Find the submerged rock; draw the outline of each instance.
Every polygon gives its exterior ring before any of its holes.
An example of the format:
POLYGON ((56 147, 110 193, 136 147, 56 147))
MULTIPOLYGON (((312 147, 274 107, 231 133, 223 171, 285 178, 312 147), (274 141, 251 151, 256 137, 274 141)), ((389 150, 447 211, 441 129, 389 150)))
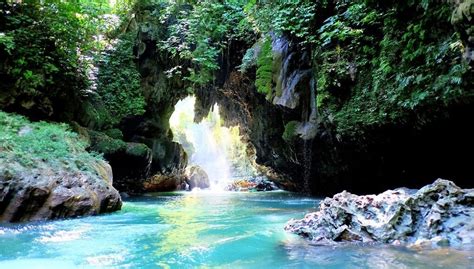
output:
POLYGON ((46 165, 29 170, 14 162, 6 163, 0 163, 0 222, 14 222, 63 218, 97 214, 119 210, 122 204, 119 193, 112 186, 112 169, 105 161, 94 163, 94 172, 87 172, 69 171, 63 168, 55 169, 46 165))
POLYGON ((328 243, 343 242, 378 242, 398 244, 405 243, 415 245, 451 245, 470 244, 474 243, 474 189, 467 189, 463 190, 450 181, 439 179, 432 184, 426 186, 417 191, 402 188, 393 190, 389 190, 378 195, 372 195, 358 196, 345 191, 322 201, 317 212, 307 214, 302 220, 291 219, 284 229, 309 239, 314 242, 328 243))
POLYGON ((192 165, 187 168, 185 173, 186 177, 186 181, 189 186, 189 190, 191 190, 195 188, 205 189, 210 187, 210 183, 209 178, 205 170, 201 168, 202 167, 196 165, 192 165))

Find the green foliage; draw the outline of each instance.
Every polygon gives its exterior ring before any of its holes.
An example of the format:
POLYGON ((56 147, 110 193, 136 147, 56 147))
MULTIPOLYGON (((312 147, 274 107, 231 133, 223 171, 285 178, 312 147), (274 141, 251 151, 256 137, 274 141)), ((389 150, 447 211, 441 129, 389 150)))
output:
POLYGON ((1 102, 0 106, 9 105, 13 102, 22 109, 34 109, 36 113, 51 115, 54 110, 51 100, 62 99, 66 94, 72 99, 76 99, 79 91, 86 84, 85 73, 78 70, 81 64, 79 60, 78 49, 82 47, 82 40, 85 33, 80 30, 80 21, 74 17, 75 11, 68 3, 42 5, 31 2, 18 5, 3 5, 0 11, 0 21, 6 22, 0 26, 0 56, 2 60, 0 67, 2 78, 1 91, 9 94, 14 101, 10 100, 1 102))
POLYGON ((238 67, 240 72, 245 73, 247 70, 256 65, 256 53, 255 48, 251 47, 253 48, 248 49, 242 59, 242 64, 238 67))
POLYGON ((99 66, 98 86, 97 91, 109 115, 108 122, 113 125, 119 123, 121 119, 127 116, 140 115, 145 112, 145 100, 140 85, 140 75, 134 62, 133 49, 135 39, 137 32, 130 32, 120 36, 114 49, 110 51, 103 57, 102 62, 99 66))
MULTIPOLYGON (((1 81, 0 108, 16 111, 38 119, 51 118, 62 120, 72 120, 73 115, 78 113, 86 97, 90 96, 95 88, 95 79, 94 66, 96 58, 101 58, 101 52, 112 45, 107 36, 119 28, 120 18, 114 14, 120 15, 124 20, 128 22, 127 14, 134 1, 130 0, 118 0, 112 7, 109 0, 81 0, 77 1, 10 1, 0 6, 0 70, 1 81)), ((142 113, 142 101, 132 98, 128 98, 132 105, 126 104, 122 110, 113 105, 111 111, 113 120, 125 113, 142 113)), ((136 91, 138 79, 136 73, 129 74, 130 78, 125 85, 132 91, 136 91)), ((132 45, 126 44, 127 50, 123 53, 130 53, 132 45)), ((129 66, 129 62, 125 62, 126 70, 129 66)), ((125 98, 117 93, 118 98, 125 98)))
POLYGON ((282 137, 285 141, 289 142, 293 141, 297 134, 297 129, 300 123, 297 121, 290 121, 285 125, 284 134, 283 132, 282 137))
POLYGON ((193 85, 198 86, 202 86, 210 82, 214 79, 214 72, 219 69, 218 59, 225 49, 235 40, 244 40, 249 38, 250 26, 243 11, 243 7, 246 1, 230 0, 220 2, 205 0, 207 1, 189 1, 186 5, 180 1, 164 4, 164 8, 160 5, 155 5, 160 10, 154 10, 152 14, 158 14, 158 21, 161 23, 170 23, 165 33, 160 31, 156 33, 155 38, 159 43, 160 50, 167 53, 172 57, 178 58, 181 63, 187 62, 190 64, 176 66, 170 69, 167 73, 169 77, 176 76, 182 76, 193 85))
POLYGON ((130 143, 127 147, 127 154, 134 155, 132 156, 142 157, 146 156, 151 153, 150 149, 145 144, 137 143, 130 143))
MULTIPOLYGON (((419 112, 443 108, 472 98, 472 68, 461 55, 465 48, 466 33, 457 33, 451 24, 452 6, 446 1, 413 0, 409 1, 318 1, 302 0, 280 1, 233 0, 219 1, 178 1, 149 0, 137 1, 132 12, 137 16, 145 15, 147 21, 140 26, 141 33, 146 33, 158 44, 157 51, 170 62, 166 75, 179 81, 188 88, 201 87, 212 82, 218 69, 227 64, 235 65, 230 53, 241 53, 255 42, 256 36, 287 35, 289 39, 312 53, 314 74, 317 84, 317 104, 321 116, 337 126, 339 133, 352 134, 367 127, 404 121, 408 115, 419 119, 419 112)), ((104 107, 97 113, 109 123, 106 128, 115 125, 125 117, 144 113, 145 102, 140 87, 140 77, 133 60, 135 31, 126 32, 127 27, 112 29, 114 24, 106 14, 114 12, 125 18, 134 4, 132 0, 120 0, 118 6, 112 7, 107 0, 85 1, 24 1, 20 4, 3 4, 0 16, 0 76, 2 83, 0 94, 0 106, 15 104, 10 110, 35 109, 45 115, 76 105, 87 95, 87 76, 92 56, 97 55, 109 45, 115 45, 103 56, 98 78, 97 97, 104 107), (109 44, 97 36, 110 33, 119 38, 118 44, 109 44)), ((256 64, 256 86, 258 93, 272 95, 273 57, 270 38, 266 38, 260 45, 247 50, 239 67, 241 72, 248 72, 256 64)), ((454 13, 453 22, 464 25, 467 6, 454 13)), ((132 20, 124 20, 125 25, 132 20)))
POLYGON ((89 131, 91 142, 92 147, 91 148, 92 151, 107 155, 113 154, 117 152, 125 152, 127 147, 127 144, 123 141, 119 139, 112 138, 100 132, 94 131, 89 131))
POLYGON ((281 1, 254 1, 248 1, 248 3, 245 7, 245 11, 254 29, 261 34, 265 34, 273 31, 278 34, 289 34, 299 39, 301 44, 311 43, 315 41, 314 34, 314 25, 320 11, 328 6, 328 0, 318 1, 301 0, 281 1))
POLYGON ((257 60, 257 64, 256 79, 255 83, 257 91, 260 93, 270 95, 272 90, 272 81, 273 59, 272 46, 270 38, 267 38, 262 42, 260 51, 257 60))
POLYGON ((110 129, 103 131, 105 132, 103 133, 112 138, 117 139, 123 140, 123 134, 121 130, 114 128, 115 129, 110 129))
POLYGON ((15 47, 15 43, 13 37, 4 33, 0 33, 0 45, 5 52, 10 55, 15 47))
POLYGON ((0 107, 32 115, 36 118, 49 118, 57 111, 64 114, 71 113, 78 105, 85 94, 89 83, 87 76, 91 62, 90 55, 93 50, 99 50, 105 46, 98 34, 107 31, 109 17, 103 15, 111 10, 108 0, 96 0, 92 1, 23 1, 19 3, 1 4, 0 9, 0 56, 3 60, 0 64, 0 73, 2 77, 0 107))
POLYGON ((324 21, 318 32, 317 44, 314 54, 318 91, 317 101, 320 114, 332 118, 341 134, 352 135, 372 126, 405 122, 411 118, 423 124, 422 115, 414 116, 421 111, 436 111, 457 102, 472 100, 473 94, 469 89, 469 82, 472 78, 472 69, 462 57, 462 44, 459 35, 454 32, 449 22, 451 15, 451 5, 443 2, 417 1, 399 2, 383 5, 368 1, 355 1, 350 3, 340 3, 336 8, 337 12, 324 21))
POLYGON ((21 116, 10 114, 0 111, 0 159, 10 162, 17 162, 26 168, 36 168, 45 165, 55 168, 66 168, 71 171, 83 170, 88 171, 94 171, 94 164, 99 161, 103 161, 101 157, 88 153, 85 149, 87 145, 79 139, 76 133, 71 132, 65 124, 57 124, 45 122, 31 122, 21 116))

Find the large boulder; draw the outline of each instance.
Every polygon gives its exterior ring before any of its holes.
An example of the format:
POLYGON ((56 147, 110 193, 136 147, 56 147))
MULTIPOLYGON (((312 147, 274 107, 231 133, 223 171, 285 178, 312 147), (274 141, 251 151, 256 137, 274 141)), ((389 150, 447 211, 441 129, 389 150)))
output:
MULTIPOLYGON (((87 141, 90 145, 89 150, 102 153, 104 157, 111 165, 114 173, 114 187, 121 192, 132 194, 140 194, 144 192, 167 191, 180 190, 184 181, 184 170, 187 164, 187 155, 182 146, 175 142, 171 141, 167 138, 148 138, 140 136, 135 137, 131 136, 128 132, 138 133, 140 128, 136 126, 132 128, 133 122, 130 118, 129 121, 131 130, 127 129, 127 141, 131 140, 136 142, 128 142, 124 141, 124 134, 118 129, 111 129, 101 132, 88 129, 76 124, 72 124, 74 131, 78 133, 83 140, 87 141)), ((147 125, 152 125, 150 121, 145 121, 141 126, 143 130, 152 128, 147 125)))
POLYGON ((184 177, 176 175, 166 175, 158 174, 146 179, 143 183, 143 188, 145 192, 166 192, 171 191, 184 190, 186 185, 184 177))
POLYGON ((463 190, 450 181, 439 179, 432 184, 426 186, 417 191, 406 189, 389 190, 378 195, 358 196, 345 191, 336 195, 332 198, 326 198, 320 203, 319 211, 307 214, 302 220, 290 220, 284 229, 319 243, 332 243, 344 241, 357 242, 380 242, 397 244, 402 243, 420 245, 451 245, 470 244, 474 243, 474 189, 467 189, 463 190))
POLYGON ((143 184, 146 178, 149 176, 152 159, 151 149, 146 145, 142 143, 124 142, 120 136, 114 134, 113 130, 106 131, 105 133, 89 130, 87 130, 91 145, 90 150, 97 152, 102 153, 104 157, 111 165, 114 173, 114 187, 121 192, 134 193, 139 193, 143 192, 143 184))
POLYGON ((205 189, 210 187, 210 183, 209 178, 205 170, 201 168, 202 167, 195 165, 193 165, 186 168, 186 172, 185 173, 186 177, 186 181, 189 186, 190 191, 191 190, 195 188, 205 189))
POLYGON ((119 193, 112 187, 112 168, 102 158, 86 151, 87 144, 63 124, 59 124, 43 122, 31 122, 24 117, 0 111, 0 222, 14 222, 34 220, 54 219, 90 215, 119 210, 122 204, 119 193))
POLYGON ((16 162, 10 162, 0 159, 0 222, 14 222, 63 218, 97 214, 119 210, 122 204, 119 193, 112 186, 112 171, 110 166, 104 161, 97 162, 93 168, 95 173, 87 172, 69 171, 65 169, 55 169, 46 165, 29 170, 26 169, 16 162))

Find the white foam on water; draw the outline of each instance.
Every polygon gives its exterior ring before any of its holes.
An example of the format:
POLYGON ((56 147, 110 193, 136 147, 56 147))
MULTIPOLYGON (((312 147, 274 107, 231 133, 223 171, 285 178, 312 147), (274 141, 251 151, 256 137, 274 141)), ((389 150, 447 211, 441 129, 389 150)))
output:
POLYGON ((17 259, 13 260, 0 261, 0 268, 11 269, 23 269, 27 268, 42 269, 54 269, 77 268, 92 268, 90 267, 80 266, 71 261, 54 259, 17 259))
POLYGON ((102 267, 105 266, 109 266, 116 265, 124 261, 126 256, 126 253, 111 253, 113 254, 108 254, 95 256, 86 258, 87 263, 90 265, 102 267))
POLYGON ((42 243, 53 243, 66 242, 81 239, 85 233, 92 229, 91 225, 82 225, 84 226, 78 228, 75 230, 63 230, 55 232, 52 234, 48 234, 41 237, 36 240, 42 243))

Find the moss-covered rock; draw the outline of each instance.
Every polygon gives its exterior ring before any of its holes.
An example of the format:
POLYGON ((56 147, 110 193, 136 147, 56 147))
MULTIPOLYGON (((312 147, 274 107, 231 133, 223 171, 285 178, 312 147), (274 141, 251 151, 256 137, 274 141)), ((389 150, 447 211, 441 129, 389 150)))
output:
POLYGON ((112 171, 110 167, 102 158, 87 152, 85 143, 74 133, 68 130, 66 126, 57 124, 43 122, 33 123, 20 116, 5 113, 0 111, 0 164, 0 221, 9 221, 14 222, 21 221, 51 219, 91 215, 119 210, 121 206, 121 200, 117 191, 112 186, 112 171))
POLYGON ((261 48, 258 55, 257 60, 256 80, 255 82, 256 88, 259 93, 264 94, 271 97, 272 91, 272 82, 273 60, 272 45, 271 38, 267 38, 260 42, 262 42, 261 48))
MULTIPOLYGON (((141 143, 129 142, 125 142, 122 140, 113 138, 101 132, 89 130, 89 134, 91 138, 91 145, 90 150, 103 154, 104 158, 110 163, 114 172, 114 186, 120 191, 134 193, 139 193, 143 191, 143 181, 150 176, 151 164, 153 159, 152 152, 148 146, 141 143)), ((109 130, 109 133, 113 134, 118 132, 109 130)))
POLYGON ((121 130, 117 128, 111 128, 113 129, 108 129, 104 131, 104 135, 105 134, 110 137, 114 139, 118 139, 123 140, 123 134, 121 130))
POLYGON ((151 150, 144 144, 138 143, 127 143, 127 146, 126 153, 133 156, 139 157, 143 157, 148 156, 151 154, 151 150))
POLYGON ((297 132, 298 126, 301 124, 297 121, 291 121, 285 124, 285 129, 283 134, 282 137, 285 141, 290 142, 294 140, 297 136, 297 132))
POLYGON ((97 152, 102 153, 106 156, 115 154, 119 152, 123 152, 126 150, 127 144, 123 141, 119 139, 115 139, 108 136, 99 132, 91 131, 91 140, 92 144, 91 148, 92 150, 97 152))

